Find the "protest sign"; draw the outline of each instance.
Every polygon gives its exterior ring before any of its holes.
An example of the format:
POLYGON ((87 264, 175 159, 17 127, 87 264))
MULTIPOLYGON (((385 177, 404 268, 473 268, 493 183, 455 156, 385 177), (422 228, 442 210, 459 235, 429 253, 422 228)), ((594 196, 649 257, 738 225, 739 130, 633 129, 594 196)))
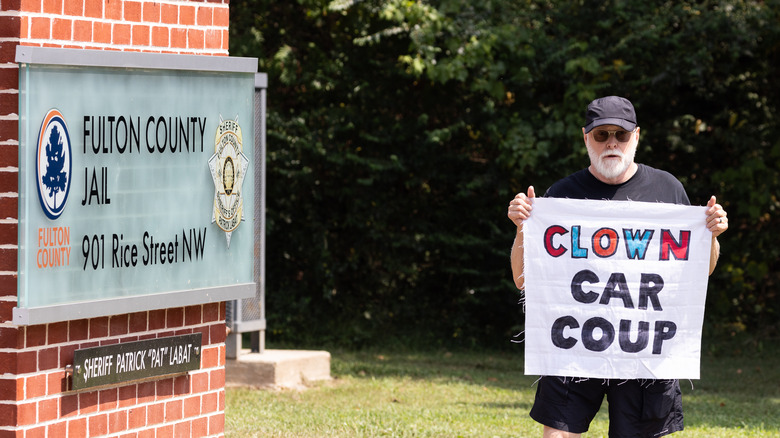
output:
POLYGON ((533 212, 523 225, 526 297, 525 374, 600 378, 699 379, 701 338, 712 235, 705 225, 706 208, 659 203, 536 198, 533 202, 533 212))

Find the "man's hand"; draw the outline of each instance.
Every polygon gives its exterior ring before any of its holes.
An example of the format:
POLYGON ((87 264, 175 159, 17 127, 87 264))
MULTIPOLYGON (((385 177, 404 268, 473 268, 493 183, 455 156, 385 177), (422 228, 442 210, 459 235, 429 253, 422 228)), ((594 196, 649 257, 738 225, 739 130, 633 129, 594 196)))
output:
POLYGON ((721 205, 716 203, 716 197, 712 195, 707 205, 708 208, 706 212, 706 226, 712 233, 713 238, 718 236, 728 229, 728 221, 727 214, 721 205))
POLYGON ((532 208, 532 200, 535 196, 535 192, 533 186, 529 186, 527 193, 527 195, 521 192, 516 195, 515 198, 510 201, 507 216, 517 227, 522 227, 522 222, 530 216, 532 208))

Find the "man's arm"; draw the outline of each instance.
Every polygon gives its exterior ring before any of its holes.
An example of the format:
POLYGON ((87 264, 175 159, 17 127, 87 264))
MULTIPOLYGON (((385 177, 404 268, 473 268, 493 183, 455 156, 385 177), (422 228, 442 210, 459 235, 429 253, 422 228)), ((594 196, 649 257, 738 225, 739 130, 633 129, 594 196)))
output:
POLYGON ((710 259, 709 270, 709 274, 712 274, 717 264, 720 253, 720 245, 717 239, 717 237, 728 229, 728 220, 726 211, 722 207, 721 205, 717 204, 716 197, 712 196, 708 202, 706 214, 707 216, 706 221, 707 227, 712 233, 712 239, 710 259))
POLYGON ((523 226, 523 221, 529 217, 532 209, 532 200, 535 196, 533 185, 528 187, 527 195, 519 192, 510 202, 507 214, 510 220, 516 225, 517 229, 510 256, 512 272, 515 284, 518 289, 524 289, 524 265, 523 236, 522 232, 523 226))

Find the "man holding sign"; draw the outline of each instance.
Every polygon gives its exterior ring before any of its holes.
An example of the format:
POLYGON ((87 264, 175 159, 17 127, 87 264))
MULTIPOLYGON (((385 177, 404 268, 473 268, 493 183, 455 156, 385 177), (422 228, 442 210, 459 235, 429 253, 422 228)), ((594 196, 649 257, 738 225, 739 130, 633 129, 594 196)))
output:
POLYGON ((713 271, 720 251, 717 237, 728 228, 727 214, 712 195, 706 207, 692 207, 681 183, 669 173, 633 162, 640 135, 633 106, 626 98, 610 96, 594 100, 587 108, 583 137, 590 159, 590 166, 554 183, 544 197, 535 201, 534 188, 518 195, 509 203, 508 216, 518 228, 510 258, 516 287, 526 291, 527 305, 526 332, 526 373, 542 374, 530 416, 544 425, 544 437, 578 437, 587 430, 606 395, 609 403, 610 437, 656 437, 684 429, 679 378, 698 378, 700 334, 707 275, 713 271))

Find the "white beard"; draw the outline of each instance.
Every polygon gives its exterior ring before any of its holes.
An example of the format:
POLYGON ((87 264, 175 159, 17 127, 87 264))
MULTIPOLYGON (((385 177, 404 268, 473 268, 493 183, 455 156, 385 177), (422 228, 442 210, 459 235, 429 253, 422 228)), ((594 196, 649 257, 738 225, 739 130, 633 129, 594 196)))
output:
POLYGON ((636 142, 632 141, 623 153, 619 148, 605 150, 599 155, 590 147, 589 143, 585 143, 591 163, 599 174, 607 179, 615 179, 624 174, 629 167, 634 161, 637 146, 636 142), (609 156, 619 156, 620 160, 613 157, 607 158, 609 156))

